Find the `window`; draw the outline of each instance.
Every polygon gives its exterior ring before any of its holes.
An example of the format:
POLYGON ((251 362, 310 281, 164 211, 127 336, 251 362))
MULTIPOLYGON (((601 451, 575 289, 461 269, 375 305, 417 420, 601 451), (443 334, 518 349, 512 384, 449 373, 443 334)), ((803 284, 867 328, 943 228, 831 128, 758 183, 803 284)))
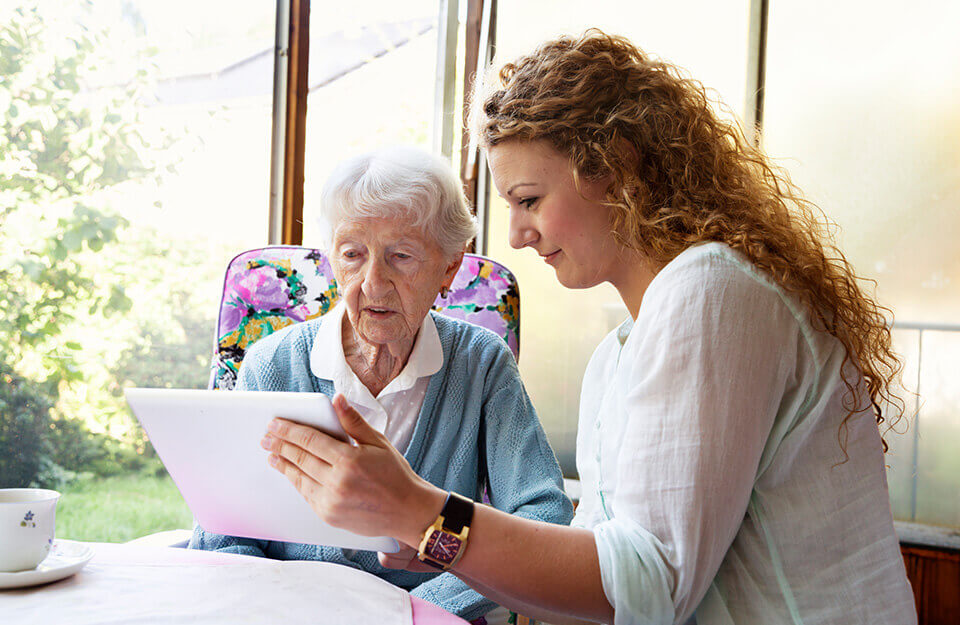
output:
POLYGON ((894 514, 897 519, 960 527, 960 501, 957 497, 957 445, 960 440, 960 387, 951 373, 960 365, 960 249, 956 243, 960 227, 960 120, 956 105, 960 88, 960 45, 951 27, 960 20, 960 6, 946 2, 922 2, 905 11, 879 5, 866 12, 851 5, 772 1, 770 10, 763 140, 768 152, 779 157, 799 185, 841 228, 840 245, 859 274, 876 280, 879 299, 894 311, 896 320, 895 345, 906 361, 904 379, 908 389, 921 392, 920 401, 907 395, 908 416, 919 415, 905 435, 887 434, 893 452, 886 457, 894 514))
MULTIPOLYGON (((190 515, 129 414, 120 393, 123 385, 205 387, 222 272, 233 253, 268 242, 276 1, 119 0, 58 4, 37 0, 12 0, 0 8, 0 352, 0 400, 20 411, 20 422, 0 413, 0 487, 19 484, 26 451, 36 461, 31 470, 45 484, 65 484, 57 534, 70 539, 123 540, 165 527, 188 526, 190 515), (99 507, 100 527, 83 527, 91 505, 99 507), (116 492, 122 506, 103 507, 107 491, 116 492)), ((908 413, 920 415, 905 436, 890 433, 889 477, 896 518, 960 527, 955 446, 960 438, 960 386, 953 381, 960 345, 960 211, 960 121, 955 106, 960 88, 960 45, 950 29, 960 18, 957 4, 927 0, 905 12, 875 6, 870 12, 842 5, 769 0, 763 145, 842 229, 840 244, 860 274, 877 280, 879 298, 896 312, 895 342, 905 359, 904 380, 921 397, 906 396, 908 413)), ((438 27, 436 0, 312 2, 305 143, 304 244, 319 245, 316 220, 320 191, 332 167, 346 156, 393 143, 436 146, 438 27)), ((497 3, 497 59, 513 58, 561 32, 579 33, 590 25, 628 37, 644 49, 687 68, 726 104, 720 115, 745 117, 747 109, 749 0, 643 2, 534 0, 497 3)), ((567 476, 575 476, 575 436, 582 374, 595 345, 628 314, 610 285, 575 292, 563 288, 534 253, 508 247, 506 207, 493 194, 485 252, 517 273, 523 299, 521 373, 567 476)))
MULTIPOLYGON (((121 541, 161 529, 190 526, 191 516, 123 401, 123 386, 206 387, 223 271, 233 254, 268 243, 277 3, 168 0, 108 0, 57 7, 40 0, 15 0, 0 20, 0 104, 5 132, 0 147, 0 192, 3 229, 0 235, 0 348, 1 400, 29 406, 30 427, 23 429, 5 414, 0 426, 0 487, 33 483, 61 488, 57 535, 66 538, 121 541), (27 442, 33 465, 25 468, 12 452, 27 442)), ((346 155, 386 144, 432 145, 437 53, 437 2, 401 3, 365 0, 355 3, 311 3, 307 134, 305 243, 317 242, 313 210, 330 169, 346 155)))

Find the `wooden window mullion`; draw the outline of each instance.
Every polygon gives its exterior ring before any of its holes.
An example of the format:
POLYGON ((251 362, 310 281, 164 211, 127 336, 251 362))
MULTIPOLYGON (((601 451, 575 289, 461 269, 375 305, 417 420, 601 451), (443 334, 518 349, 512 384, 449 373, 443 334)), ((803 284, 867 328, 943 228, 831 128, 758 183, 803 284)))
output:
POLYGON ((284 165, 282 207, 282 243, 288 245, 301 245, 303 236, 303 201, 306 115, 308 91, 309 30, 310 10, 310 0, 290 0, 289 45, 289 54, 284 132, 285 136, 283 160, 284 165))

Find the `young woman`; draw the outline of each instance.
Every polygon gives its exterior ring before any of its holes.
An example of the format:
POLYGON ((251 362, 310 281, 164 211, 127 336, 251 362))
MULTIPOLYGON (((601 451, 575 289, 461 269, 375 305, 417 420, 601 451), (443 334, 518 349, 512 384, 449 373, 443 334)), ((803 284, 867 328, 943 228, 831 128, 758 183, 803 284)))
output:
POLYGON ((366 425, 341 397, 335 403, 345 428, 360 443, 355 448, 282 420, 265 442, 277 467, 295 483, 325 520, 361 533, 392 535, 411 549, 381 558, 387 565, 414 567, 440 563, 487 597, 522 613, 553 623, 574 622, 738 624, 743 623, 915 623, 916 614, 890 513, 884 466, 880 406, 903 406, 890 387, 898 365, 881 308, 863 292, 843 254, 828 242, 816 211, 735 127, 714 115, 701 85, 617 37, 590 30, 580 38, 558 38, 502 68, 498 80, 475 103, 475 131, 485 148, 496 186, 511 208, 510 243, 537 251, 566 288, 586 288, 608 281, 618 290, 631 316, 600 343, 585 371, 576 457, 584 493, 572 527, 549 526, 464 502, 416 477, 386 440, 366 425))

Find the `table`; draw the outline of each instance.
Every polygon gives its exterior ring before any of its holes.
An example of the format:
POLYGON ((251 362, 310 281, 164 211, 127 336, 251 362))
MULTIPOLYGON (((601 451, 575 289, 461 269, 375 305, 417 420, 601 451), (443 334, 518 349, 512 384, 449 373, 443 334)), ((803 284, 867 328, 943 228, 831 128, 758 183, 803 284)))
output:
POLYGON ((391 625, 468 625, 465 621, 366 572, 325 562, 281 561, 231 554, 126 544, 86 543, 96 552, 92 560, 75 576, 43 586, 0 591, 0 612, 5 623, 67 623, 85 625, 189 622, 193 624, 252 623, 335 623, 391 625))

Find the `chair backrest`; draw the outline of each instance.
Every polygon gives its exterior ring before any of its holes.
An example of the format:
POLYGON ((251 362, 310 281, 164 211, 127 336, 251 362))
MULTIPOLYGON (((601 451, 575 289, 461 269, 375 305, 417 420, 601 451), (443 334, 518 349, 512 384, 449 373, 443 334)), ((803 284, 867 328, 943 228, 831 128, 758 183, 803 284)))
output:
MULTIPOLYGON (((245 353, 252 343, 286 326, 321 316, 330 310, 340 298, 328 259, 320 250, 298 246, 273 246, 244 251, 233 258, 226 270, 217 325, 215 350, 209 388, 232 389, 245 353)), ((489 328, 505 340, 515 356, 519 356, 519 294, 516 278, 507 268, 483 256, 466 254, 446 298, 437 298, 432 308, 443 314, 489 328)))

